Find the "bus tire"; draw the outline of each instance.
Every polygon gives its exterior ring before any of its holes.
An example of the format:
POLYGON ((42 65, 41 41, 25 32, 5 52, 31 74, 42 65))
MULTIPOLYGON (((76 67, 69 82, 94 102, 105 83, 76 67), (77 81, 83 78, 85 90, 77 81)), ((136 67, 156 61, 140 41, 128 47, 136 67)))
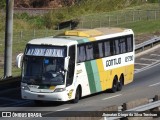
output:
POLYGON ((120 79, 117 86, 117 91, 121 91, 123 86, 123 82, 122 81, 123 77, 120 77, 120 79))
POLYGON ((72 100, 73 103, 78 103, 78 102, 80 98, 80 88, 78 87, 75 94, 75 99, 72 100))
POLYGON ((117 90, 118 85, 118 81, 116 77, 114 77, 113 84, 111 90, 112 93, 115 93, 117 90))

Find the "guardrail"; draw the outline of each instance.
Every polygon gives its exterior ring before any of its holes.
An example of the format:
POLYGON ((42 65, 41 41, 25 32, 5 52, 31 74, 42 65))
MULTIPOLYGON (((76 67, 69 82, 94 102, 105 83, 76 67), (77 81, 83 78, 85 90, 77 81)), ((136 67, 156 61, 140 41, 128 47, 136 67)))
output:
POLYGON ((13 88, 21 86, 20 85, 20 83, 21 77, 19 76, 15 77, 11 77, 4 79, 0 80, 0 90, 6 88, 13 88))
POLYGON ((129 107, 133 107, 134 108, 127 109, 129 110, 122 111, 121 110, 117 111, 117 114, 114 114, 115 116, 112 117, 108 115, 113 115, 113 114, 103 114, 104 120, 116 120, 121 118, 125 118, 128 117, 126 118, 136 117, 136 118, 136 120, 140 120, 137 117, 151 117, 149 118, 157 117, 155 118, 160 117, 160 95, 156 95, 154 98, 149 100, 145 98, 133 101, 131 102, 125 103, 121 106, 118 107, 121 107, 122 110, 124 109, 125 109, 124 106, 124 104, 128 104, 129 107), (142 105, 136 105, 138 102, 138 104, 144 104, 142 105), (133 103, 134 101, 134 105, 133 104, 133 103), (132 106, 134 106, 135 105, 135 107, 132 106), (150 101, 152 102, 149 102, 150 101), (148 102, 150 103, 147 103, 148 102))
POLYGON ((144 48, 148 46, 149 46, 153 47, 154 45, 155 44, 159 42, 160 42, 160 37, 157 37, 157 36, 149 40, 139 44, 135 46, 135 51, 141 50, 144 51, 144 48))

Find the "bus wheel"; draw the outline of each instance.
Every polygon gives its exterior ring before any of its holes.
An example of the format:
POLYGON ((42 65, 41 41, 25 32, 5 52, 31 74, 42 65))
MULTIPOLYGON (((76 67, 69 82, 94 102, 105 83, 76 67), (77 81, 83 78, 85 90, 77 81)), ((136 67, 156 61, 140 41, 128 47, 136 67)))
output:
POLYGON ((116 76, 113 81, 113 86, 112 84, 111 92, 114 93, 117 91, 118 83, 118 79, 117 81, 116 76))
POLYGON ((117 86, 117 91, 121 91, 123 86, 123 82, 121 81, 123 81, 123 77, 121 76, 117 86))
POLYGON ((80 98, 80 91, 79 86, 76 91, 75 98, 75 100, 74 98, 72 102, 74 103, 78 103, 78 102, 80 98))

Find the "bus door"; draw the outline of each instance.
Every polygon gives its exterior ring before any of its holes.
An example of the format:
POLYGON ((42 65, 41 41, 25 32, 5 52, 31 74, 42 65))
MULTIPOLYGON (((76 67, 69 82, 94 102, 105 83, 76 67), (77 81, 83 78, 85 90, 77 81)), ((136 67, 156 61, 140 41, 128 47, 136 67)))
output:
POLYGON ((75 45, 69 47, 69 52, 68 56, 70 57, 68 67, 67 77, 66 80, 66 87, 72 85, 74 77, 75 65, 75 45))

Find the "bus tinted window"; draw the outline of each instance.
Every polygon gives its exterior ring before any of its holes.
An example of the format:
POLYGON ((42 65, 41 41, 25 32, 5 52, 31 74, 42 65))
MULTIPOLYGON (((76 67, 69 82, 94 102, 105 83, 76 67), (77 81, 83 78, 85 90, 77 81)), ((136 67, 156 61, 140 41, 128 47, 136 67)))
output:
POLYGON ((93 58, 93 45, 91 44, 89 44, 85 46, 86 48, 86 60, 92 60, 93 58))
POLYGON ((104 41, 104 46, 105 56, 110 56, 111 55, 111 51, 110 48, 111 50, 110 43, 109 41, 105 42, 104 41))
POLYGON ((133 41, 132 36, 125 36, 121 37, 118 37, 110 39, 104 39, 103 41, 99 42, 87 43, 79 45, 78 44, 77 53, 77 62, 83 62, 85 61, 97 59, 105 57, 110 56, 121 54, 133 51, 133 41))
POLYGON ((78 52, 77 57, 78 55, 78 62, 82 62, 86 60, 85 46, 83 45, 82 45, 78 47, 78 52))
POLYGON ((119 40, 117 39, 113 42, 115 42, 115 54, 119 54, 119 40))
POLYGON ((129 52, 133 51, 133 41, 131 36, 129 37, 127 37, 127 52, 129 52))
POLYGON ((111 51, 111 55, 115 55, 116 51, 115 43, 112 39, 110 42, 111 51))
POLYGON ((126 51, 126 39, 124 38, 120 38, 120 53, 125 53, 126 51))
POLYGON ((98 48, 99 54, 98 58, 102 58, 104 54, 103 53, 103 43, 98 43, 98 48))
POLYGON ((98 43, 96 41, 93 45, 94 55, 94 59, 98 59, 99 57, 99 52, 98 43))

